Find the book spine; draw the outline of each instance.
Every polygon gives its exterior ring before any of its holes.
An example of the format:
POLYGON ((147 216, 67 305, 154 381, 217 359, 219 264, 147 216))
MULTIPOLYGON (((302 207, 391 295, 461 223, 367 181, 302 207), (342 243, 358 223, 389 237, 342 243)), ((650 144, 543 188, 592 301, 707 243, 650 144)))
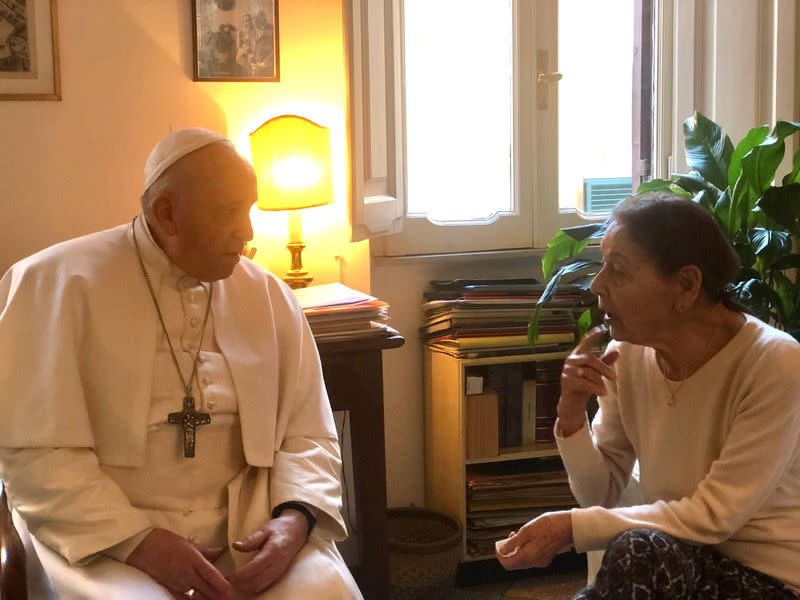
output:
POLYGON ((467 455, 468 459, 494 457, 499 454, 498 431, 499 420, 498 415, 499 401, 497 393, 493 391, 488 391, 483 393, 467 395, 466 409, 467 413, 466 423, 467 455))
POLYGON ((500 447, 505 447, 505 428, 500 425, 505 422, 506 366, 502 364, 489 366, 487 371, 486 382, 487 391, 492 390, 496 392, 498 397, 498 415, 497 419, 498 427, 498 442, 500 447))
POLYGON ((553 429, 557 414, 557 406, 560 393, 560 377, 563 361, 545 361, 536 364, 536 385, 535 430, 534 436, 537 443, 555 441, 553 429))
POLYGON ((522 445, 522 394, 523 372, 522 365, 518 363, 506 365, 506 392, 505 397, 504 432, 505 446, 509 447, 513 447, 522 445))
POLYGON ((522 444, 526 445, 535 443, 536 391, 536 383, 534 379, 524 379, 522 387, 522 444))

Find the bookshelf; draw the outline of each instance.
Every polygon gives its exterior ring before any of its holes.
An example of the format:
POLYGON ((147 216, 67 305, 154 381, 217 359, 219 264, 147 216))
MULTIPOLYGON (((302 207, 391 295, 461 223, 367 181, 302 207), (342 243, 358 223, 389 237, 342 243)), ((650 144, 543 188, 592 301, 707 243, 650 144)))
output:
POLYGON ((551 457, 559 456, 559 451, 554 443, 537 443, 507 448, 501 448, 497 457, 472 458, 465 458, 465 465, 476 464, 481 464, 495 462, 551 457))
MULTIPOLYGON (((469 358, 458 357, 426 347, 424 351, 425 402, 426 486, 426 506, 456 519, 464 529, 461 551, 461 562, 472 562, 494 557, 493 551, 475 551, 468 546, 467 534, 468 512, 468 480, 473 479, 478 471, 490 469, 502 474, 507 469, 506 477, 515 477, 514 473, 519 472, 521 478, 528 476, 527 469, 536 472, 538 464, 547 465, 548 472, 556 462, 560 466, 556 443, 531 443, 521 446, 499 447, 497 455, 472 458, 468 456, 467 431, 467 408, 466 379, 469 374, 484 372, 499 365, 520 365, 526 374, 537 369, 537 363, 564 359, 568 353, 562 352, 469 358)), ((532 500, 538 507, 531 509, 532 519, 537 510, 555 509, 565 506, 563 501, 548 506, 546 495, 548 483, 542 489, 543 501, 532 500)), ((498 539, 508 533, 510 527, 498 539)))

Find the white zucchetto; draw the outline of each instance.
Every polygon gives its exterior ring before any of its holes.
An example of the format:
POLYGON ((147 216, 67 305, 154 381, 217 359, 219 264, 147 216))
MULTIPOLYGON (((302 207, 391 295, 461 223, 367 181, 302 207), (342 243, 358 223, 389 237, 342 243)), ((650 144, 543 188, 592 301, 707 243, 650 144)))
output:
POLYGON ((172 132, 156 144, 151 151, 146 161, 144 171, 144 190, 148 189, 159 177, 168 168, 181 158, 194 151, 207 145, 217 142, 224 142, 233 146, 232 142, 222 135, 216 132, 201 128, 191 128, 172 132))

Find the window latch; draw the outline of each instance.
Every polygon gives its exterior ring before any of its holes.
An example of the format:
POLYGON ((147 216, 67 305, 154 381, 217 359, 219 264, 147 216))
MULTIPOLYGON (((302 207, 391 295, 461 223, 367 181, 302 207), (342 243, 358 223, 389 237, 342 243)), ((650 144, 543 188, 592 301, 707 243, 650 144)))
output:
POLYGON ((549 92, 548 85, 560 81, 563 76, 560 72, 549 72, 549 54, 547 50, 537 50, 537 69, 538 73, 536 78, 537 84, 537 110, 548 110, 548 96, 549 92))

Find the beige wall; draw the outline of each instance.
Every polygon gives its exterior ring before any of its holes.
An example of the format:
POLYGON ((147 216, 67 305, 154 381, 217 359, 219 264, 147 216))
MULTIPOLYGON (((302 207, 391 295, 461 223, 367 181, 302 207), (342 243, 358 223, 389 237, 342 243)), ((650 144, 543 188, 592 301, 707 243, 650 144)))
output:
MULTIPOLYGON (((277 113, 297 112, 331 127, 338 175, 334 205, 310 210, 304 219, 307 243, 304 261, 320 282, 339 280, 387 299, 391 305, 393 324, 408 339, 405 347, 385 353, 387 465, 389 505, 424 504, 423 394, 421 347, 417 339, 422 291, 430 279, 464 277, 536 276, 538 258, 425 259, 384 259, 370 264, 367 243, 349 244, 345 148, 346 92, 341 0, 280 0, 281 83, 196 83, 191 81, 191 20, 188 0, 59 0, 62 102, 0 102, 0 223, 4 235, 0 247, 0 272, 18 259, 52 243, 129 220, 137 212, 143 162, 152 144, 172 127, 203 126, 229 134, 245 151, 247 130, 277 113)), ((287 267, 285 215, 253 214, 259 262, 279 273, 287 267)), ((746 130, 750 123, 727 123, 733 134, 746 130)), ((717 96, 735 101, 736 94, 717 96)))
MULTIPOLYGON (((0 221, 4 234, 0 250, 0 270, 4 270, 16 260, 52 243, 131 220, 138 210, 143 161, 153 144, 171 129, 198 125, 226 133, 245 151, 248 131, 269 117, 290 111, 315 119, 331 128, 336 172, 334 205, 305 211, 304 222, 309 246, 303 258, 320 282, 342 280, 356 287, 369 287, 367 244, 349 244, 346 196, 346 92, 341 0, 283 1, 280 5, 281 83, 196 83, 191 80, 191 4, 186 0, 60 0, 58 9, 63 102, 0 102, 0 221)), ((288 267, 289 257, 284 247, 288 223, 284 214, 255 214, 257 261, 280 273, 288 267)))

